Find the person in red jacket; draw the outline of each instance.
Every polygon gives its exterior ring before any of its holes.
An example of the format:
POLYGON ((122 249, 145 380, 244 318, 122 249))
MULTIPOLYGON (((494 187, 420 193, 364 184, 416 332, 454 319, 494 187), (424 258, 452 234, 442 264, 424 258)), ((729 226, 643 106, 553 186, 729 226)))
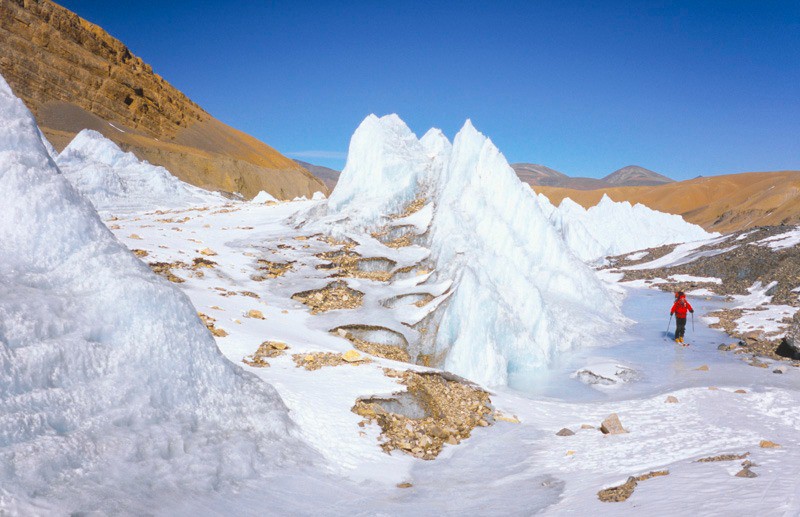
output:
POLYGON ((675 341, 679 343, 683 343, 687 318, 687 312, 693 313, 694 311, 692 307, 687 300, 684 292, 680 291, 675 293, 675 301, 671 309, 670 314, 676 316, 676 322, 675 341))

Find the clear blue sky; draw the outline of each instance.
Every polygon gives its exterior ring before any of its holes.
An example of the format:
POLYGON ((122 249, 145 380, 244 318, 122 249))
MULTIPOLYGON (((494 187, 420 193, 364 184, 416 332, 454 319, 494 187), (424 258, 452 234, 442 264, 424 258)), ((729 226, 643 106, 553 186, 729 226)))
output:
POLYGON ((63 0, 59 3, 109 31, 172 83, 216 117, 259 138, 284 153, 314 163, 341 169, 352 132, 366 115, 397 112, 419 136, 434 125, 452 138, 467 117, 495 142, 510 162, 538 162, 574 176, 601 177, 624 165, 639 164, 677 179, 741 171, 800 169, 800 1, 614 2, 610 1, 444 2, 321 2, 125 0, 105 1, 63 0))

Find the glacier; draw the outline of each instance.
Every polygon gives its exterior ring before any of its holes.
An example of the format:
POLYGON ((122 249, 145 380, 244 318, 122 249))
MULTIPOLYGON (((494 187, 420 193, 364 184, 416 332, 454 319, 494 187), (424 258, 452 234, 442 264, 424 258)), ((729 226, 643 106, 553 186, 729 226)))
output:
POLYGON ((98 211, 139 211, 160 209, 183 208, 194 205, 223 203, 227 200, 218 193, 210 192, 181 181, 164 168, 139 159, 132 153, 123 151, 113 142, 95 130, 85 129, 78 133, 56 159, 56 164, 72 184, 89 199, 98 211))
POLYGON ((657 211, 638 203, 632 206, 629 202, 615 202, 605 193, 597 205, 586 209, 569 198, 564 198, 558 207, 554 206, 544 194, 538 194, 537 199, 539 206, 567 244, 578 257, 587 262, 602 261, 605 257, 614 256, 663 245, 703 240, 719 236, 719 234, 706 232, 702 227, 686 222, 681 216, 657 211))
MULTIPOLYGON (((5 507, 24 507, 32 500, 37 513, 63 512, 140 513, 173 494, 223 489, 294 463, 315 464, 316 453, 303 444, 284 404, 273 387, 225 360, 186 295, 151 272, 108 231, 89 202, 74 189, 55 165, 31 114, 0 76, 0 188, 5 200, 0 216, 0 366, 0 499, 5 507)), ((90 133, 80 140, 94 143, 127 166, 137 166, 129 157, 118 154, 90 133)))
POLYGON ((318 221, 329 223, 328 231, 341 233, 343 226, 355 229, 375 229, 389 223, 391 217, 416 200, 432 207, 427 228, 414 237, 414 245, 429 251, 423 263, 434 269, 426 284, 451 283, 446 299, 416 326, 423 330, 413 347, 423 354, 443 358, 439 366, 470 379, 489 385, 507 384, 510 375, 544 368, 565 351, 606 341, 615 327, 625 322, 618 308, 619 300, 569 248, 542 211, 533 192, 518 179, 497 147, 468 121, 450 144, 442 132, 434 128, 419 140, 396 114, 379 118, 371 114, 361 124, 352 136, 346 166, 318 221))

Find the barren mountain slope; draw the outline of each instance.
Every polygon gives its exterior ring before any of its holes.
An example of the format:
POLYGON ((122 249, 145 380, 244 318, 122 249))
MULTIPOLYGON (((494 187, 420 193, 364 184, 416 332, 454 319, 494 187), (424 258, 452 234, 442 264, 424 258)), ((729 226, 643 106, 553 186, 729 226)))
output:
POLYGON ((338 181, 341 171, 340 171, 323 166, 316 165, 306 162, 298 160, 293 160, 297 163, 313 174, 316 178, 320 180, 332 191, 338 181))
POLYGON ((250 198, 262 189, 282 199, 328 191, 323 184, 300 166, 260 141, 217 120, 168 83, 119 41, 94 24, 49 1, 3 0, 0 4, 0 72, 34 113, 38 123, 57 149, 62 149, 79 130, 86 128, 97 130, 140 158, 165 167, 182 180, 204 188, 240 193, 250 198))
POLYGON ((648 186, 674 182, 672 179, 648 169, 635 165, 629 165, 617 170, 602 179, 616 186, 648 186))
POLYGON ((585 207, 596 205, 605 193, 616 201, 639 202, 655 210, 682 215, 687 221, 698 224, 711 231, 729 232, 758 226, 788 224, 797 224, 800 220, 800 171, 781 171, 777 172, 755 172, 701 178, 655 186, 621 187, 592 190, 579 190, 541 186, 535 187, 536 191, 544 194, 556 205, 567 196, 585 207))

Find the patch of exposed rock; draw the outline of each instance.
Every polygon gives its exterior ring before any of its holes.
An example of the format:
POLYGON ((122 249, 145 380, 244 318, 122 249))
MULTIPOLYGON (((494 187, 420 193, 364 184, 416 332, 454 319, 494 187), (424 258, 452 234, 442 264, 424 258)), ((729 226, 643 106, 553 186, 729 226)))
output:
POLYGON ((330 352, 321 352, 301 354, 294 354, 292 358, 296 365, 310 371, 317 370, 323 367, 330 366, 337 366, 347 364, 354 365, 370 363, 370 359, 362 356, 353 349, 343 354, 330 352))
POLYGON ((652 478, 669 475, 669 470, 653 471, 646 474, 634 477, 629 477, 625 483, 621 485, 601 490, 598 493, 598 498, 604 502, 622 502, 627 500, 633 493, 637 487, 638 483, 652 478))
POLYGON ((259 273, 250 276, 253 281, 263 281, 267 279, 272 279, 280 277, 293 269, 294 261, 280 262, 273 262, 263 259, 257 260, 259 273))
POLYGON ((381 447, 388 453, 396 449, 421 459, 432 460, 438 456, 445 444, 455 445, 467 438, 476 427, 486 427, 492 424, 494 411, 488 393, 465 380, 445 372, 426 372, 400 371, 385 369, 387 375, 397 378, 400 383, 407 386, 407 390, 387 397, 376 397, 359 399, 351 410, 365 418, 360 424, 377 423, 381 429, 381 447))
POLYGON ((224 337, 228 335, 227 331, 221 328, 215 327, 216 319, 203 313, 198 312, 198 315, 203 322, 211 333, 216 337, 224 337))
POLYGON ((289 347, 286 343, 275 341, 264 341, 254 353, 243 358, 241 361, 250 366, 257 367, 268 367, 270 366, 266 359, 269 358, 274 358, 283 355, 289 347))
POLYGON ((310 307, 312 315, 327 311, 343 309, 354 309, 362 306, 364 293, 350 288, 343 282, 334 282, 321 289, 296 293, 292 298, 310 307))
POLYGON ((776 354, 782 357, 793 359, 800 359, 800 310, 794 316, 788 332, 776 350, 776 354))

